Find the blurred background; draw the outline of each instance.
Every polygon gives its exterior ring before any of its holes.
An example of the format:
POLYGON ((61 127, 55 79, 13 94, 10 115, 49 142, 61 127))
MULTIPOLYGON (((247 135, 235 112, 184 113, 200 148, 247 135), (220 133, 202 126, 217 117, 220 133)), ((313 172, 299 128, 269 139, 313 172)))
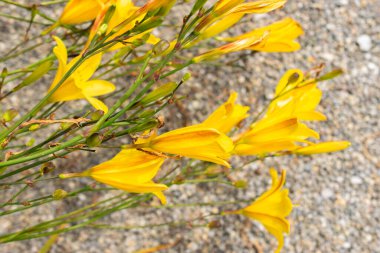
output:
MULTIPOLYGON (((299 39, 302 50, 292 53, 256 53, 242 52, 224 57, 223 61, 228 64, 215 64, 211 63, 194 66, 186 70, 192 72, 192 79, 180 88, 179 94, 187 97, 179 103, 168 107, 164 113, 167 128, 171 129, 200 122, 223 102, 227 99, 231 90, 238 91, 240 103, 251 107, 251 113, 258 112, 271 100, 276 83, 287 69, 298 68, 306 71, 322 63, 326 64, 326 72, 341 67, 345 73, 334 80, 321 83, 320 87, 324 93, 319 109, 328 117, 328 121, 311 125, 321 133, 322 140, 349 140, 353 146, 342 152, 304 157, 269 158, 250 165, 232 176, 249 182, 247 189, 240 190, 218 184, 182 185, 171 187, 167 192, 169 203, 188 203, 232 200, 236 198, 252 198, 262 193, 269 185, 268 168, 288 169, 286 186, 290 189, 290 196, 298 206, 291 214, 291 234, 286 238, 283 252, 378 252, 380 248, 380 36, 380 0, 343 0, 295 1, 289 0, 283 9, 262 15, 252 15, 244 19, 244 23, 221 35, 235 35, 289 16, 299 21, 306 33, 299 39)), ((240 216, 218 218, 219 226, 213 229, 191 225, 130 230, 103 230, 88 228, 60 235, 50 252, 135 252, 142 249, 164 244, 171 245, 164 252, 271 252, 278 242, 258 224, 240 216)), ((124 226, 129 225, 138 225, 195 218, 210 212, 218 211, 218 207, 198 207, 162 209, 149 209, 141 207, 116 213, 102 220, 102 223, 124 226)), ((25 213, 23 217, 15 216, 0 220, 0 229, 2 233, 52 218, 57 214, 94 200, 83 194, 78 199, 63 201, 59 204, 50 204, 25 213)), ((0 17, 0 55, 6 54, 14 42, 22 40, 27 24, 0 17)), ((27 103, 20 96, 7 98, 7 106, 29 108, 50 85, 51 79, 47 79, 24 93, 27 103)), ((37 252, 47 239, 43 238, 26 241, 14 242, 0 246, 0 252, 37 252)), ((87 164, 84 154, 74 154, 59 165, 68 168, 85 168, 104 160, 113 154, 93 155, 87 164)), ((23 66, 50 52, 52 45, 46 45, 18 60, 10 63, 10 68, 23 66)), ((73 180, 60 185, 46 184, 39 192, 47 194, 57 187, 75 188, 79 184, 86 184, 90 181, 73 180)), ((186 13, 186 8, 178 4, 172 11, 173 18, 168 22, 175 25, 186 13)), ((5 6, 1 1, 0 12, 26 15, 20 8, 5 6)), ((53 8, 50 14, 58 16, 62 8, 53 8)), ((157 31, 156 36, 163 35, 164 31, 157 31)))

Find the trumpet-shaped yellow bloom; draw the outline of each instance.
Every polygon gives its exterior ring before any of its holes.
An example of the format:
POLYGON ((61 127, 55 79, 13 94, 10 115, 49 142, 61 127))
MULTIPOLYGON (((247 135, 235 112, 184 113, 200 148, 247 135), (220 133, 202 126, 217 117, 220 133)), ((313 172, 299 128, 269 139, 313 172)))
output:
POLYGON ((64 24, 78 24, 90 21, 96 18, 99 12, 103 7, 103 5, 109 0, 70 0, 65 7, 59 19, 59 23, 64 24))
POLYGON ((211 162, 223 165, 227 167, 231 167, 227 161, 233 148, 233 144, 231 139, 216 129, 199 125, 195 125, 193 126, 186 127, 167 132, 158 136, 151 136, 147 142, 139 145, 140 144, 135 145, 136 147, 160 152, 183 156, 187 157, 211 162))
MULTIPOLYGON (((260 28, 236 37, 222 39, 224 40, 233 42, 211 50, 194 58, 194 62, 198 62, 215 58, 225 54, 243 50, 251 50, 265 52, 290 52, 298 50, 301 46, 294 40, 302 34, 303 34, 303 30, 298 23, 290 18, 286 18, 268 26, 260 28)), ((211 29, 209 33, 206 33, 206 36, 211 36, 221 31, 221 27, 217 26, 211 29)), ((232 18, 238 18, 238 16, 232 16, 232 18)))
POLYGON ((212 113, 202 124, 203 126, 217 129, 221 132, 226 134, 231 131, 231 129, 248 116, 247 111, 248 113, 249 107, 247 106, 243 106, 235 103, 238 95, 236 92, 232 92, 227 102, 223 104, 212 113))
POLYGON ((234 138, 235 147, 234 152, 240 155, 259 155, 272 152, 286 151, 297 154, 312 154, 317 153, 332 152, 344 149, 349 146, 349 142, 344 141, 332 142, 327 142, 315 144, 306 139, 313 138, 319 139, 319 134, 308 127, 299 121, 322 120, 326 120, 325 116, 316 110, 322 96, 322 92, 318 88, 315 79, 305 79, 301 70, 295 69, 291 69, 285 73, 277 85, 275 93, 275 97, 270 104, 266 113, 262 119, 251 125, 250 130, 234 138))
POLYGON ((194 62, 201 62, 207 60, 212 60, 226 54, 239 51, 244 50, 252 46, 257 45, 261 43, 264 43, 265 37, 268 35, 266 34, 262 37, 255 37, 247 38, 239 40, 233 42, 214 49, 213 49, 198 56, 193 59, 194 62))
MULTIPOLYGON (((152 1, 147 3, 144 7, 139 7, 135 6, 131 0, 114 0, 114 2, 109 2, 108 5, 99 12, 97 17, 91 30, 88 41, 85 47, 86 49, 90 42, 98 31, 99 27, 102 23, 106 13, 111 4, 115 4, 115 10, 111 18, 108 23, 107 27, 106 34, 108 34, 113 31, 116 32, 107 38, 106 42, 116 38, 119 36, 124 34, 133 28, 135 24, 141 21, 149 10, 150 5, 155 4, 152 1)), ((141 33, 137 35, 133 35, 126 39, 122 43, 118 43, 110 48, 109 50, 115 50, 124 47, 123 43, 132 43, 134 40, 142 38, 145 34, 149 34, 147 41, 147 43, 154 44, 160 40, 150 33, 151 29, 141 33)))
POLYGON ((291 213, 293 206, 291 200, 288 195, 289 194, 288 189, 283 189, 285 181, 286 173, 284 169, 279 179, 275 169, 271 169, 270 172, 272 179, 272 185, 270 189, 263 194, 250 205, 247 207, 237 212, 261 223, 266 229, 270 233, 278 240, 278 246, 275 252, 279 253, 283 247, 284 241, 284 233, 289 235, 290 229, 289 221, 285 218, 291 213))
POLYGON ((150 154, 146 152, 134 149, 127 149, 122 151, 110 160, 95 166, 83 173, 102 183, 133 193, 154 193, 161 201, 164 205, 167 202, 162 192, 168 188, 165 184, 157 184, 152 181, 166 158, 150 154))
POLYGON ((246 49, 257 51, 266 52, 292 52, 300 49, 300 44, 294 40, 304 33, 299 23, 294 20, 290 18, 286 18, 282 20, 261 28, 252 30, 252 31, 235 37, 223 39, 229 41, 238 41, 243 40, 249 38, 258 38, 265 37, 265 40, 261 43, 254 44, 246 46, 246 49))
POLYGON ((263 0, 244 3, 244 0, 220 0, 215 4, 214 9, 209 15, 205 17, 195 29, 199 34, 198 38, 195 42, 191 43, 194 44, 199 41, 212 37, 228 29, 239 21, 245 14, 260 13, 266 13, 281 7, 286 3, 286 0, 263 0))
POLYGON ((351 144, 350 142, 346 141, 331 141, 327 142, 317 143, 312 143, 305 147, 301 147, 294 150, 293 153, 303 155, 309 155, 313 154, 326 153, 339 151, 348 148, 351 144))
MULTIPOLYGON (((101 54, 97 54, 89 58, 74 71, 52 95, 49 99, 49 102, 56 102, 83 99, 88 100, 95 108, 106 112, 108 109, 104 103, 94 97, 110 93, 110 92, 114 91, 115 87, 112 83, 104 80, 89 80, 100 64, 101 58, 101 54)), ((82 56, 80 55, 67 64, 67 50, 63 42, 58 37, 54 37, 57 45, 53 50, 59 62, 58 68, 53 82, 49 90, 49 91, 55 87, 67 72, 82 56)))
POLYGON ((257 126, 253 125, 251 129, 244 133, 235 140, 235 146, 234 153, 240 155, 261 155, 269 152, 284 151, 289 151, 297 148, 296 142, 305 142, 305 140, 312 137, 313 138, 319 139, 319 134, 306 126, 305 124, 301 123, 295 118, 291 118, 282 121, 273 123, 269 122, 265 124, 261 124, 257 126))
POLYGON ((232 13, 242 13, 246 14, 255 13, 259 14, 266 13, 279 8, 283 7, 287 1, 288 0, 257 0, 259 1, 254 1, 245 3, 241 3, 231 10, 232 13))
POLYGON ((292 117, 295 117, 300 120, 310 121, 311 120, 326 120, 326 116, 316 110, 316 108, 320 103, 322 96, 322 91, 317 87, 317 83, 313 81, 304 81, 302 71, 297 69, 292 69, 285 73, 276 87, 275 98, 269 106, 266 114, 264 117, 265 121, 259 122, 255 125, 259 125, 263 123, 278 121, 292 117))

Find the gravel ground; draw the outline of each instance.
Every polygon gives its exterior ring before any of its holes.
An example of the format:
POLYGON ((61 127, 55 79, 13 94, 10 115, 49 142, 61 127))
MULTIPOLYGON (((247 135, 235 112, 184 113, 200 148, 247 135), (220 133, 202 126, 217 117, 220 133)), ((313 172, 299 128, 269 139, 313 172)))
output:
MULTIPOLYGON (((241 103, 251 106, 251 112, 258 112, 269 100, 279 77, 289 68, 309 69, 320 63, 325 63, 328 70, 338 67, 345 69, 345 75, 320 85, 324 95, 320 108, 328 117, 328 121, 315 125, 323 139, 345 139, 352 142, 352 146, 345 151, 331 155, 327 154, 303 158, 291 157, 279 159, 270 159, 248 166, 244 171, 234 174, 235 179, 250 179, 247 190, 238 190, 225 186, 210 184, 178 186, 173 187, 167 192, 169 203, 184 203, 218 201, 255 197, 264 191, 269 183, 267 169, 272 167, 288 169, 287 186, 290 190, 290 195, 299 206, 291 214, 292 231, 285 243, 284 252, 380 252, 380 148, 378 144, 380 137, 379 115, 380 105, 380 2, 376 0, 322 0, 318 1, 290 1, 284 9, 267 15, 260 15, 247 24, 263 25, 289 15, 302 24, 306 34, 301 38, 302 49, 298 52, 289 54, 270 54, 260 53, 246 58, 234 54, 230 59, 241 58, 236 63, 244 68, 204 65, 191 68, 193 75, 192 81, 182 87, 180 93, 189 97, 182 102, 181 109, 173 106, 166 111, 169 127, 176 127, 201 121, 228 97, 229 90, 233 89, 239 92, 241 103)), ((276 245, 276 241, 255 223, 243 217, 231 216, 219 220, 221 226, 215 229, 193 228, 189 226, 155 228, 142 230, 123 231, 86 229, 61 235, 50 252, 130 252, 162 244, 177 243, 163 252, 256 252, 270 252, 276 245)), ((139 208, 135 211, 121 211, 102 221, 114 225, 137 225, 194 218, 218 210, 210 207, 197 207, 193 208, 157 209, 139 208)), ((80 195, 77 203, 67 201, 60 205, 54 204, 26 213, 24 217, 15 216, 1 221, 0 230, 5 231, 51 218, 56 214, 73 206, 91 201, 93 196, 80 195)), ((0 252, 37 252, 47 239, 37 239, 29 241, 10 243, 0 247, 0 252)), ((6 25, 2 17, 0 27, 2 35, 0 41, 0 54, 6 52, 9 41, 17 41, 20 37, 20 28, 17 24, 6 25)), ((84 157, 73 156, 60 166, 71 167, 84 157)), ((38 193, 47 194, 52 191, 54 185, 48 184, 38 193)), ((29 107, 11 97, 7 103, 29 107)), ((58 187, 74 188, 79 181, 75 181, 58 187)), ((33 92, 24 94, 33 99, 33 92)), ((29 63, 29 58, 25 58, 23 64, 29 63)), ((34 92, 45 89, 38 86, 34 92)), ((98 162, 104 157, 95 157, 98 162)), ((232 33, 239 32, 237 27, 232 33)))

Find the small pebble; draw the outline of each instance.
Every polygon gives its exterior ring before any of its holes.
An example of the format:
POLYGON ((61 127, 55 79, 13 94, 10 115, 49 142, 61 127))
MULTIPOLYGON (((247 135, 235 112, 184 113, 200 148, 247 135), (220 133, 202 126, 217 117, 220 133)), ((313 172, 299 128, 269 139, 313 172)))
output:
POLYGON ((372 46, 372 42, 370 36, 366 35, 361 35, 357 38, 357 42, 361 50, 366 52, 370 50, 372 46))

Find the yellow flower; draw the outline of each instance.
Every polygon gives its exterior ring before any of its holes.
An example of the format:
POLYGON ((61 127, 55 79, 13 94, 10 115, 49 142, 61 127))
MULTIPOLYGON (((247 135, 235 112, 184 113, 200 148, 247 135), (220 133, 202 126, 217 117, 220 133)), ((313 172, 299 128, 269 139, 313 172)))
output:
POLYGON ((260 38, 264 37, 265 39, 260 43, 249 45, 246 49, 257 51, 266 52, 292 52, 300 49, 300 44, 294 40, 304 33, 299 23, 294 20, 290 18, 286 18, 282 20, 261 28, 252 30, 252 31, 235 37, 223 39, 229 41, 238 41, 243 40, 249 38, 260 38))
POLYGON ((153 193, 160 199, 163 204, 166 204, 166 199, 162 192, 168 188, 165 184, 157 184, 152 181, 163 163, 165 158, 134 149, 127 149, 122 151, 110 160, 95 166, 83 174, 91 177, 97 181, 132 193, 153 193))
POLYGON ((198 56, 193 58, 193 61, 197 63, 203 61, 208 60, 212 60, 226 54, 239 51, 244 50, 252 46, 262 43, 263 43, 264 40, 266 35, 265 33, 265 36, 259 38, 255 37, 247 38, 239 40, 233 42, 214 49, 213 49, 198 56))
POLYGON ((249 107, 235 104, 238 94, 236 92, 232 92, 227 102, 223 104, 212 113, 201 125, 219 130, 221 132, 226 134, 231 131, 231 129, 248 116, 247 112, 249 109, 249 107))
POLYGON ((284 169, 279 180, 276 170, 272 168, 270 172, 272 179, 272 185, 270 189, 263 194, 250 205, 237 212, 261 223, 266 229, 270 233, 278 240, 278 246, 275 252, 279 253, 283 247, 284 241, 284 233, 289 234, 290 230, 290 226, 289 221, 285 218, 291 213, 293 206, 291 200, 288 195, 289 194, 288 189, 283 189, 285 181, 286 173, 284 169))
POLYGON ((319 134, 308 127, 299 121, 326 120, 326 116, 316 110, 322 96, 322 91, 318 89, 316 80, 312 78, 305 79, 301 70, 297 69, 291 69, 285 73, 277 85, 275 93, 275 97, 270 104, 266 113, 263 118, 250 126, 250 130, 234 138, 235 147, 234 152, 239 155, 260 155, 272 152, 286 151, 297 154, 304 154, 304 155, 317 153, 332 152, 344 149, 349 146, 349 142, 343 141, 339 142, 329 142, 314 144, 306 139, 311 138, 319 139, 319 134))
MULTIPOLYGON (((94 97, 110 93, 110 92, 114 91, 115 87, 112 83, 104 80, 89 80, 98 67, 101 61, 101 54, 97 54, 88 59, 75 70, 53 94, 49 99, 49 102, 56 102, 83 99, 87 100, 97 109, 107 112, 108 110, 107 106, 102 102, 94 97)), ((65 74, 82 56, 80 55, 75 58, 67 65, 67 50, 63 42, 58 37, 54 37, 57 45, 53 50, 59 62, 57 72, 49 91, 55 87, 65 74)))
POLYGON ((319 134, 302 123, 301 124, 297 118, 284 119, 286 120, 272 122, 264 119, 262 124, 252 125, 251 129, 236 138, 234 153, 238 155, 259 155, 271 152, 292 150, 297 148, 296 142, 305 142, 307 138, 313 137, 314 138, 319 139, 319 134))
POLYGON ((323 153, 334 152, 342 150, 348 148, 351 144, 350 142, 346 141, 328 141, 330 142, 315 143, 311 143, 307 146, 305 147, 301 147, 294 150, 293 153, 301 155, 307 155, 323 153))
POLYGON ((243 4, 244 0, 220 0, 215 4, 214 9, 210 14, 205 17, 195 29, 199 33, 199 37, 192 45, 199 41, 212 37, 228 29, 239 21, 245 14, 260 13, 265 13, 274 10, 283 6, 286 2, 286 0, 266 0, 256 1, 245 3, 243 4))
MULTIPOLYGON (((107 6, 100 11, 91 29, 88 41, 85 47, 86 49, 95 35, 99 28, 102 23, 106 13, 111 4, 115 4, 115 10, 111 18, 108 23, 107 27, 106 34, 108 34, 113 31, 117 27, 116 32, 109 37, 106 41, 107 42, 127 32, 133 28, 135 24, 141 21, 144 17, 149 9, 150 5, 148 4, 155 4, 151 2, 153 1, 147 3, 144 7, 139 7, 135 6, 131 0, 114 0, 114 2, 109 2, 107 6), (123 25, 119 27, 118 26, 123 23, 123 25), (126 22, 125 24, 122 22, 126 22)), ((149 36, 146 43, 155 44, 160 40, 150 33, 152 29, 150 29, 141 33, 137 35, 132 36, 126 39, 122 43, 118 43, 107 50, 116 50, 125 46, 122 44, 125 43, 130 43, 137 39, 139 39, 148 33, 149 36)))
POLYGON ((207 161, 223 165, 227 167, 231 167, 227 161, 233 148, 232 140, 224 134, 213 128, 205 127, 201 125, 191 126, 182 128, 171 131, 158 136, 153 135, 144 144, 135 144, 134 147, 166 153, 183 156, 196 159, 207 161))
POLYGON ((70 0, 65 7, 59 19, 59 23, 64 24, 78 24, 86 22, 95 19, 99 12, 103 7, 107 0, 70 0))
MULTIPOLYGON (((302 71, 298 69, 291 69, 285 73, 276 87, 275 98, 270 104, 264 119, 269 119, 270 117, 272 121, 276 120, 279 121, 286 118, 295 117, 300 120, 308 121, 315 120, 326 120, 326 116, 316 110, 316 108, 320 103, 322 96, 322 91, 317 87, 317 83, 312 80, 304 80, 302 71)), ((263 122, 257 122, 258 125, 263 122)))
MULTIPOLYGON (((194 62, 198 62, 215 58, 225 54, 243 50, 251 50, 265 52, 290 52, 298 50, 301 46, 294 40, 302 34, 303 34, 303 30, 297 22, 290 18, 286 18, 268 26, 260 28, 236 37, 221 39, 227 41, 233 41, 230 43, 211 50, 194 58, 194 62)), ((210 32, 210 35, 216 34, 219 28, 215 27, 213 31, 210 32)))

